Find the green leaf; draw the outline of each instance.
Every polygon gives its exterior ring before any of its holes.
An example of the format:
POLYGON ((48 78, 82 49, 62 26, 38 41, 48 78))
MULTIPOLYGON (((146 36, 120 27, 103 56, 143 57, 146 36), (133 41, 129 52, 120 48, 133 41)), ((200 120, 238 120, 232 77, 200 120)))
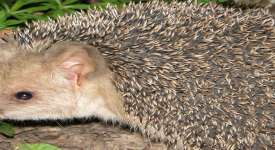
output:
POLYGON ((66 13, 64 11, 60 10, 56 9, 58 10, 53 10, 48 12, 47 15, 52 16, 50 17, 55 17, 64 15, 66 13))
MULTIPOLYGON (((12 125, 9 124, 4 122, 0 122, 0 133, 10 137, 13 137, 15 133, 15 131, 12 125)), ((4 25, 3 27, 5 27, 4 25)))
POLYGON ((17 0, 13 6, 11 8, 12 11, 16 11, 17 10, 21 7, 25 5, 26 2, 28 2, 28 0, 17 0))
POLYGON ((29 4, 35 4, 43 2, 47 2, 47 0, 16 0, 15 4, 11 7, 11 10, 14 11, 18 10, 22 7, 29 4))
POLYGON ((5 3, 0 3, 2 7, 3 5, 3 7, 6 11, 7 12, 11 11, 10 10, 9 6, 5 3))
POLYGON ((0 22, 2 22, 6 20, 7 18, 7 16, 4 10, 0 10, 0 22))
POLYGON ((76 5, 72 5, 64 6, 64 8, 69 9, 89 9, 91 6, 87 4, 74 4, 76 5))
MULTIPOLYGON (((3 29, 7 28, 8 27, 0 22, 0 30, 3 29)), ((1 134, 1 133, 0 132, 0 134, 1 134)))
POLYGON ((64 5, 67 5, 72 4, 78 2, 78 0, 66 0, 65 1, 64 0, 62 4, 64 5))
POLYGON ((26 21, 27 20, 23 20, 9 19, 11 20, 7 20, 4 24, 7 26, 11 26, 20 24, 26 21))
POLYGON ((61 150, 61 149, 53 145, 40 143, 38 144, 21 144, 17 145, 16 150, 61 150))
POLYGON ((56 10, 54 9, 59 9, 59 5, 55 3, 52 1, 48 3, 43 3, 42 6, 45 6, 51 9, 56 10))
POLYGON ((50 7, 48 6, 35 6, 37 7, 32 7, 24 9, 17 11, 15 11, 17 12, 13 14, 22 13, 31 13, 39 11, 45 11, 50 9, 50 7))
POLYGON ((60 8, 62 8, 62 4, 60 0, 52 0, 52 2, 54 2, 59 5, 57 6, 60 8))
POLYGON ((16 14, 18 15, 14 16, 16 19, 26 21, 24 20, 32 19, 36 19, 37 17, 38 16, 26 13, 22 13, 20 14, 16 14))

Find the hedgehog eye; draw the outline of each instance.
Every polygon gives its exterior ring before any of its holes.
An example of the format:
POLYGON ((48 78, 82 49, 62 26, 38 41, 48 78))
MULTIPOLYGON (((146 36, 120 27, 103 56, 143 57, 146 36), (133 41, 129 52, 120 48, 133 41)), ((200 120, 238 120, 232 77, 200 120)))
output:
POLYGON ((30 100, 33 96, 32 92, 28 91, 20 91, 15 94, 16 99, 21 100, 30 100))

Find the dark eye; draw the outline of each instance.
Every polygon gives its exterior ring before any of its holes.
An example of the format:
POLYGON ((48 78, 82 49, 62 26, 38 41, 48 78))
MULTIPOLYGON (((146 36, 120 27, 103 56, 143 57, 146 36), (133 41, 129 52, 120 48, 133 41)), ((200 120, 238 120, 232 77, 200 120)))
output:
POLYGON ((30 100, 33 96, 32 92, 28 91, 19 91, 21 92, 17 92, 15 95, 16 99, 21 100, 30 100))

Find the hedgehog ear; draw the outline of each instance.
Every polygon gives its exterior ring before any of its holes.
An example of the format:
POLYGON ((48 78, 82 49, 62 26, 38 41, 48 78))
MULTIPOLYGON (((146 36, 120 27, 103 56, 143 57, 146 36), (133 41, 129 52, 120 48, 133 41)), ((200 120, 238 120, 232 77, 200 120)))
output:
POLYGON ((58 67, 64 74, 66 79, 71 82, 73 86, 77 87, 81 86, 81 83, 86 79, 88 74, 95 71, 96 65, 95 61, 91 56, 90 58, 89 53, 88 51, 94 47, 92 47, 82 44, 78 44, 72 43, 74 44, 67 44, 60 47, 61 51, 58 55, 56 59, 55 63, 58 67))

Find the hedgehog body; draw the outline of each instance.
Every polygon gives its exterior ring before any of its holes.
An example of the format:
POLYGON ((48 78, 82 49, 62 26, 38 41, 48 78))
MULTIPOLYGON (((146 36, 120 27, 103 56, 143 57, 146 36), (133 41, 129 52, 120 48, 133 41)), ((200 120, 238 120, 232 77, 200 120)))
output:
POLYGON ((195 6, 191 4, 174 2, 170 4, 155 1, 150 3, 140 4, 131 4, 119 10, 110 6, 104 11, 91 10, 61 17, 57 20, 51 20, 47 22, 36 22, 16 32, 16 39, 22 46, 31 47, 39 46, 45 40, 49 45, 59 41, 80 41, 97 47, 107 62, 110 69, 114 74, 114 85, 122 96, 125 111, 139 120, 141 131, 151 138, 161 139, 173 147, 188 149, 200 148, 211 149, 272 149, 275 145, 275 93, 275 36, 274 19, 267 11, 260 9, 244 11, 213 5, 205 6, 195 6))

